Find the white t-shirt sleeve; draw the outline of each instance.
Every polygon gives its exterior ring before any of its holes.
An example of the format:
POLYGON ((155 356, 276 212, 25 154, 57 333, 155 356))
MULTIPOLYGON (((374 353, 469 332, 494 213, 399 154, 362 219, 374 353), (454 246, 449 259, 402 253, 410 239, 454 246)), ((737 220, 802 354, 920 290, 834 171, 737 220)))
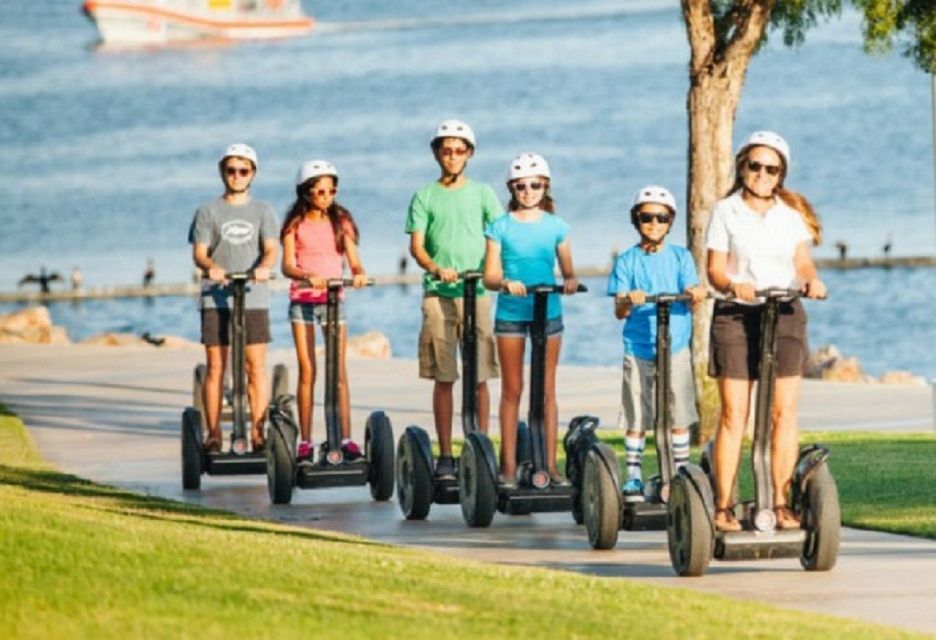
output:
POLYGON ((725 201, 719 201, 715 206, 712 212, 706 234, 706 249, 727 253, 730 245, 725 212, 729 209, 725 205, 725 201))
POLYGON ((791 223, 790 232, 797 246, 803 242, 807 242, 812 243, 812 237, 800 213, 791 207, 791 211, 795 214, 791 223))

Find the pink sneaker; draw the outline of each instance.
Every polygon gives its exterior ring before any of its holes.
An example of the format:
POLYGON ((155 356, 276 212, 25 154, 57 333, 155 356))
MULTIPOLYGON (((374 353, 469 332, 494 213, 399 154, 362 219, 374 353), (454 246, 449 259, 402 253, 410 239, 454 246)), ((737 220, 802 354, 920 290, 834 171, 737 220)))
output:
POLYGON ((310 459, 312 455, 314 449, 312 441, 301 441, 298 446, 297 451, 297 460, 303 460, 310 459))
POLYGON ((347 462, 357 460, 363 457, 360 447, 352 439, 342 445, 341 449, 347 462))

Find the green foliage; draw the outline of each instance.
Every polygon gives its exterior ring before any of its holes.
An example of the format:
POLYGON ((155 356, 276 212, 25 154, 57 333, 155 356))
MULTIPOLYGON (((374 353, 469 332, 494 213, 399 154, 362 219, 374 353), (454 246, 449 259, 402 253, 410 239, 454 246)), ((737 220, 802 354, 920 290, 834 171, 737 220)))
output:
POLYGON ((931 73, 936 72, 936 0, 853 0, 863 13, 864 19, 863 29, 866 49, 872 52, 886 52, 893 48, 899 42, 902 53, 912 58, 920 68, 931 73))
MULTIPOLYGON (((920 68, 929 72, 936 72, 936 0, 852 0, 852 4, 862 14, 865 49, 873 53, 889 52, 897 44, 903 54, 913 59, 920 68)), ((770 30, 779 31, 786 46, 797 46, 805 41, 806 32, 824 19, 838 17, 842 11, 845 0, 777 0, 770 16, 770 30)), ((717 42, 716 50, 720 56, 744 23, 752 2, 739 0, 709 0, 717 42)), ((768 39, 766 32, 761 45, 768 39)))

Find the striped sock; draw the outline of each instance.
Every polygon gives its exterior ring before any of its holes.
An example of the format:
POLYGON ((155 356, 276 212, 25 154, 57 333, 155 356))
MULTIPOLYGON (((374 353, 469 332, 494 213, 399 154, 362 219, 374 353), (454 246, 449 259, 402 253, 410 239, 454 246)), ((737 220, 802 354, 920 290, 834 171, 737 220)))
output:
POLYGON ((673 456, 676 469, 683 467, 689 462, 690 446, 690 435, 688 431, 679 433, 673 432, 672 437, 673 456))
POLYGON ((642 434, 635 436, 629 433, 625 436, 626 462, 629 479, 634 478, 641 479, 642 475, 641 468, 641 460, 645 445, 645 436, 642 434))

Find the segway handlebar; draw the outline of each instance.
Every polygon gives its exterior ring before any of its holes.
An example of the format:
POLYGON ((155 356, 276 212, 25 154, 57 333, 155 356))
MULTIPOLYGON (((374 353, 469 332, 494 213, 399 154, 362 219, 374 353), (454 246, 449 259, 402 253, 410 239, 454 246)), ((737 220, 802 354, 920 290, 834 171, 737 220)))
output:
MULTIPOLYGON (((483 272, 476 270, 468 270, 457 273, 459 280, 467 281, 468 280, 480 280, 483 276, 483 272)), ((437 281, 441 281, 439 274, 430 274, 430 279, 437 281)))
MULTIPOLYGON (((240 271, 230 272, 226 271, 224 274, 224 279, 231 281, 249 281, 254 279, 254 269, 247 271, 240 271)), ((200 273, 202 277, 209 277, 209 270, 201 270, 200 273)), ((272 280, 276 279, 276 275, 271 269, 268 280, 272 280)))
MULTIPOLYGON (((799 289, 775 287, 761 289, 755 290, 755 294, 756 298, 773 299, 794 300, 805 296, 804 290, 799 289)), ((740 300, 732 294, 727 294, 726 299, 731 300, 740 300)), ((827 296, 818 299, 826 299, 827 296)))
MULTIPOLYGON (((331 278, 326 280, 327 289, 340 289, 346 287, 352 287, 355 279, 343 277, 344 278, 331 278)), ((296 280, 299 282, 303 282, 296 288, 299 290, 314 290, 315 288, 305 280, 296 280)), ((376 283, 374 278, 367 278, 366 282, 366 286, 372 286, 376 283)))
MULTIPOLYGON (((560 284, 535 284, 527 287, 527 295, 532 295, 538 293, 564 293, 564 286, 560 284)), ((583 284, 579 283, 575 293, 581 293, 588 292, 588 288, 583 284)))
POLYGON ((693 299, 690 294, 682 293, 662 293, 658 294, 646 295, 645 298, 644 304, 666 303, 679 302, 689 302, 693 299))

